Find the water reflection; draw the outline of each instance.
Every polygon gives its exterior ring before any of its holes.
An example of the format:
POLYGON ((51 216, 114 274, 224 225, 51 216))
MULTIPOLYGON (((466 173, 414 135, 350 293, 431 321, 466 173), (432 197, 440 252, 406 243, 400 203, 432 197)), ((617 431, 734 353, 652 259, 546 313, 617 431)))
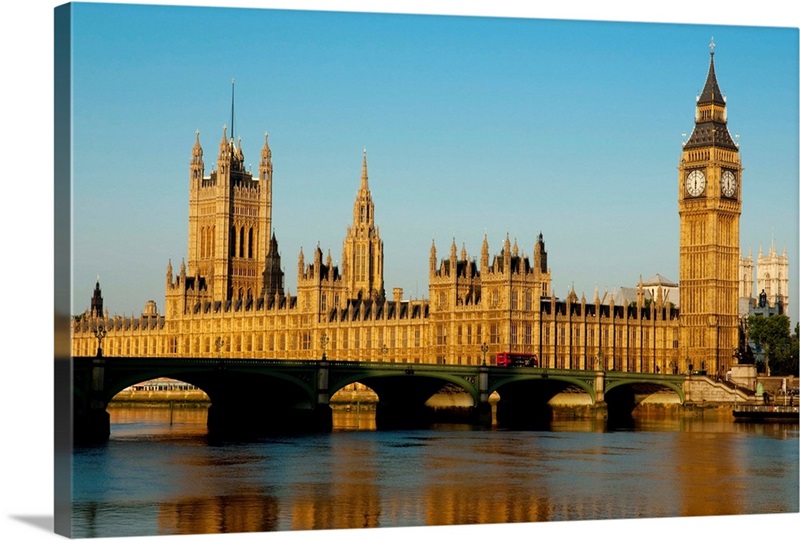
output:
POLYGON ((549 431, 525 432, 446 426, 433 430, 386 432, 375 431, 374 412, 338 411, 334 413, 335 433, 210 445, 207 439, 203 410, 112 409, 112 436, 106 446, 75 451, 75 536, 186 534, 414 526, 798 512, 798 426, 736 424, 728 422, 660 416, 638 419, 634 429, 611 431, 601 422, 583 420, 555 421, 549 431))

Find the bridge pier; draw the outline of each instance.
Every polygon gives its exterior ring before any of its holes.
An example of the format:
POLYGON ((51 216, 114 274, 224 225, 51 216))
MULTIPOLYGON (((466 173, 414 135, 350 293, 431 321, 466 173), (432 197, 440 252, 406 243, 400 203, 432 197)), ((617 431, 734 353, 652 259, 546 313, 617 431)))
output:
POLYGON ((375 419, 377 429, 381 430, 402 429, 412 429, 425 428, 429 426, 433 423, 433 410, 422 403, 411 403, 399 401, 380 401, 376 404, 375 419))
POLYGON ((102 350, 98 350, 98 355, 92 359, 90 368, 88 372, 88 388, 84 387, 87 397, 85 401, 74 400, 72 420, 73 426, 73 443, 78 445, 91 444, 98 444, 106 442, 110 436, 110 414, 106 411, 107 403, 105 399, 105 360, 102 356, 102 350))
POLYGON ((252 407, 241 408, 222 403, 212 404, 207 411, 207 426, 209 435, 213 437, 230 438, 246 438, 285 433, 303 433, 326 432, 332 430, 332 409, 327 405, 320 405, 308 408, 283 408, 279 406, 274 406, 260 415, 254 415, 252 407))
POLYGON ((75 412, 72 420, 73 424, 73 443, 79 445, 87 445, 100 444, 106 442, 110 436, 110 416, 108 412, 104 409, 91 409, 75 412))

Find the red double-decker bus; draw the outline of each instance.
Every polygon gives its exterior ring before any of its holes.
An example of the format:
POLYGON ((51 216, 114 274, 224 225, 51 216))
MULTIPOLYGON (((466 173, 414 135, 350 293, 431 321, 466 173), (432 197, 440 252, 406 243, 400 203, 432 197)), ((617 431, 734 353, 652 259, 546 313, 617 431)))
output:
POLYGON ((499 367, 538 367, 538 360, 536 354, 526 353, 502 352, 497 354, 496 359, 496 365, 499 367))

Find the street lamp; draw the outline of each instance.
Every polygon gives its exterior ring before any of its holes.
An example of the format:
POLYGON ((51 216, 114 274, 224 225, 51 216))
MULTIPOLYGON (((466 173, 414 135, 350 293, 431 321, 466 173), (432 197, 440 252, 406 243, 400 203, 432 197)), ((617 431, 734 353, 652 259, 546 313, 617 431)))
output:
POLYGON ((382 362, 385 361, 385 357, 388 351, 388 349, 385 343, 381 345, 381 360, 382 362))
POLYGON ((97 352, 97 357, 102 357, 103 354, 102 349, 102 340, 106 337, 107 331, 103 325, 99 325, 94 331, 94 335, 95 335, 98 341, 97 352))
POLYGON ((320 343, 322 350, 322 361, 326 361, 326 352, 325 352, 327 344, 329 343, 329 338, 326 333, 323 333, 320 338, 320 343))
POLYGON ((223 338, 219 337, 215 340, 215 347, 217 354, 218 358, 221 358, 221 352, 224 345, 225 341, 223 338))
POLYGON ((484 342, 481 347, 481 351, 483 355, 483 366, 486 366, 486 354, 489 348, 487 344, 484 342))

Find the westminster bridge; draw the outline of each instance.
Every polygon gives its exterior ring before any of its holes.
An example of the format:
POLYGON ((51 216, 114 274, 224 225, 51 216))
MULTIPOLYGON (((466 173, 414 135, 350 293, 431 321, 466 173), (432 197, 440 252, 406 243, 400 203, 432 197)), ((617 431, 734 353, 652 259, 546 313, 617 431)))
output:
POLYGON ((72 357, 73 432, 76 443, 103 441, 111 434, 107 405, 120 391, 144 381, 162 377, 179 380, 200 388, 209 396, 208 427, 210 435, 235 436, 285 431, 315 431, 332 429, 330 396, 353 383, 362 383, 377 393, 376 424, 379 429, 420 427, 431 423, 432 411, 425 403, 439 392, 455 392, 469 395, 472 405, 460 419, 478 425, 492 425, 492 414, 489 397, 495 392, 500 396, 495 415, 498 427, 527 428, 545 424, 552 418, 552 410, 548 403, 554 396, 564 393, 583 393, 591 415, 611 420, 628 418, 642 397, 655 392, 667 392, 682 405, 698 404, 702 401, 748 401, 753 395, 745 389, 700 375, 666 374, 595 370, 577 370, 528 367, 501 367, 480 365, 403 364, 379 362, 283 360, 275 359, 227 359, 155 357, 72 357))

